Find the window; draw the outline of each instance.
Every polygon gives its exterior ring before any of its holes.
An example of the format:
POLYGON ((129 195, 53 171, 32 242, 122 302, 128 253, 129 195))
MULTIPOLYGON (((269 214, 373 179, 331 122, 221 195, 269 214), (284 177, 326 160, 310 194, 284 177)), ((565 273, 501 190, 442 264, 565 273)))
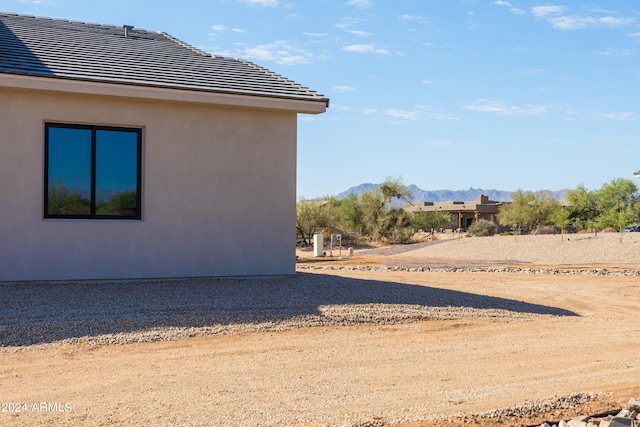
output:
POLYGON ((45 123, 45 218, 141 219, 140 201, 141 173, 141 130, 133 128, 73 125, 45 123))

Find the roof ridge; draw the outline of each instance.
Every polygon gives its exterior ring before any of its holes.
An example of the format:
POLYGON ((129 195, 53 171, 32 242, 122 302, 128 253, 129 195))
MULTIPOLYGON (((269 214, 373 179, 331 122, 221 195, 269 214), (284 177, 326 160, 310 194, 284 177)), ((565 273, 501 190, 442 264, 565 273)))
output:
POLYGON ((163 31, 157 31, 157 34, 163 35, 165 37, 174 42, 199 54, 203 56, 210 57, 212 56, 212 54, 197 48, 163 31))
MULTIPOLYGON (((105 24, 75 20, 48 17, 35 15, 21 14, 10 12, 6 12, 0 11, 0 16, 10 16, 22 18, 29 18, 43 20, 65 23, 80 24, 90 26, 95 26, 105 28, 110 28, 115 29, 119 27, 114 24, 105 24)), ((144 29, 143 29, 143 31, 149 31, 144 29)))

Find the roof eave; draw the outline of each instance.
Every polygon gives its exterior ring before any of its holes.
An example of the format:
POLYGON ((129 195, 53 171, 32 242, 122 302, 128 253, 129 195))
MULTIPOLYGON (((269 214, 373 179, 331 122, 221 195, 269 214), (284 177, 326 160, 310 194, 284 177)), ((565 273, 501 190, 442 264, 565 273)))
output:
POLYGON ((163 101, 184 102, 239 107, 283 110, 306 114, 319 114, 325 112, 329 104, 329 99, 322 97, 311 99, 264 94, 209 90, 194 88, 174 88, 143 84, 120 82, 109 82, 56 77, 57 76, 41 76, 0 72, 0 87, 92 95, 110 96, 163 101))

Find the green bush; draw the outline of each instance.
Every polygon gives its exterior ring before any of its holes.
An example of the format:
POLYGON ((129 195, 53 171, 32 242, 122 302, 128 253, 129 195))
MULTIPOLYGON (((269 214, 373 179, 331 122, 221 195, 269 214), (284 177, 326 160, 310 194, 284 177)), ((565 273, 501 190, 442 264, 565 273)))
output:
POLYGON ((467 233, 468 236, 480 236, 478 237, 487 236, 492 236, 497 233, 498 228, 497 225, 490 221, 484 220, 480 220, 475 222, 468 228, 467 233))

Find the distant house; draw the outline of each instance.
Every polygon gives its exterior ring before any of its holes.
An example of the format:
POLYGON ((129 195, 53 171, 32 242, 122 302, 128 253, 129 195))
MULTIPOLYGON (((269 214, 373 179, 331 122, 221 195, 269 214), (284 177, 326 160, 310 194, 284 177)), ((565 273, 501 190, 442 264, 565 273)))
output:
POLYGON ((324 113, 330 100, 320 94, 248 61, 207 54, 165 33, 141 30, 130 26, 119 27, 0 13, 0 281, 259 275, 292 274, 295 270, 295 226, 297 115, 324 113))
POLYGON ((408 212, 424 211, 427 212, 445 212, 451 214, 454 219, 454 226, 458 229, 466 230, 472 223, 481 219, 493 222, 498 223, 497 217, 500 207, 506 202, 501 202, 489 200, 488 196, 480 195, 476 201, 460 201, 438 202, 424 202, 408 203, 403 205, 403 209, 408 212))

